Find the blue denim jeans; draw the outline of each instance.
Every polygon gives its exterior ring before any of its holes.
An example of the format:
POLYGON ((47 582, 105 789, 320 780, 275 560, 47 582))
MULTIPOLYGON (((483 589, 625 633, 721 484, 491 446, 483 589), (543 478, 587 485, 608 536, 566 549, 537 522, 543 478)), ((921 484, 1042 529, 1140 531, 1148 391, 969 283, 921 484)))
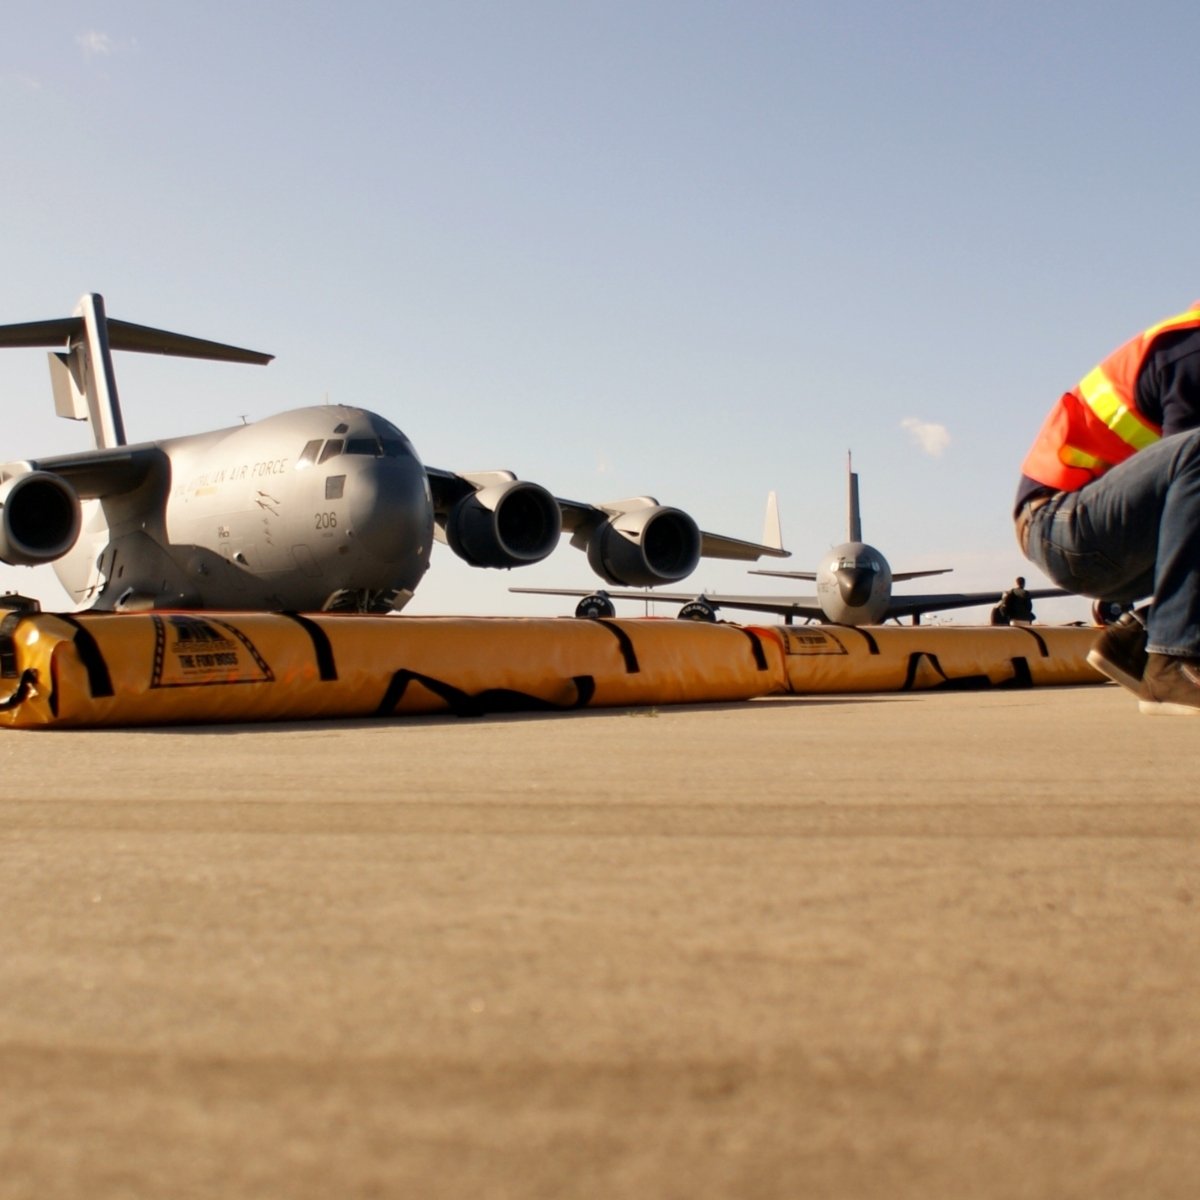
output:
POLYGON ((1058 585, 1084 595, 1129 603, 1150 595, 1152 602, 1147 621, 1149 651, 1200 659, 1200 433, 1199 429, 1170 436, 1139 452, 1078 491, 1057 494, 1032 515, 1026 549, 1028 557, 1058 585))

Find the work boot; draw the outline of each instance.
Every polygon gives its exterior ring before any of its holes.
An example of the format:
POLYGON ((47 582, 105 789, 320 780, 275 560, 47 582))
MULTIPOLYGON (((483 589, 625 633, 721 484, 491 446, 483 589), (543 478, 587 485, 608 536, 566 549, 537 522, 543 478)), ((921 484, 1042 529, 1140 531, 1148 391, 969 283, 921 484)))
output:
POLYGON ((1143 679, 1144 696, 1139 703, 1140 712, 1150 715, 1181 715, 1200 716, 1200 659, 1150 653, 1143 679))
POLYGON ((1097 670, 1137 695, 1140 700, 1147 696, 1143 679, 1146 670, 1147 658, 1146 646, 1147 636, 1144 624, 1135 612, 1129 610, 1101 633, 1087 654, 1087 662, 1097 670))

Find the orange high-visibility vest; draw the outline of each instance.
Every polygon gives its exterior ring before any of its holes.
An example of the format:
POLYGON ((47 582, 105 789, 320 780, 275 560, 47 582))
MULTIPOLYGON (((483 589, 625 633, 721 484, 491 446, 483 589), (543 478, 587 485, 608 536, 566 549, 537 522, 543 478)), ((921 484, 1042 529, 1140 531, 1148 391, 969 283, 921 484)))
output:
POLYGON ((1078 385, 1059 399, 1047 418, 1022 466, 1023 475, 1060 491, 1075 491, 1102 475, 1113 466, 1160 439, 1162 429, 1139 410, 1137 399, 1137 377, 1156 338, 1165 332, 1200 327, 1200 300, 1186 311, 1157 324, 1128 341, 1082 379, 1078 385))

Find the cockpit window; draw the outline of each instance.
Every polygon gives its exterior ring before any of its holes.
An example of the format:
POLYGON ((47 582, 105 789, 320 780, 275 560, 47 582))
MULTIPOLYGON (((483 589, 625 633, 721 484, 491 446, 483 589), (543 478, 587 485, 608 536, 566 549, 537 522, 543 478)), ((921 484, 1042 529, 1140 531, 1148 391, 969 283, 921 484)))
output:
POLYGON ((834 563, 834 570, 858 570, 876 573, 881 569, 878 561, 869 557, 842 557, 834 563))
POLYGON ((403 437, 388 437, 355 438, 347 440, 344 451, 348 454, 381 457, 397 458, 406 456, 412 452, 403 437))
POLYGON ((298 469, 304 468, 312 465, 317 462, 318 454, 322 445, 322 439, 316 439, 306 443, 300 455, 297 460, 296 467, 298 469))
POLYGON ((324 463, 330 459, 342 453, 344 443, 342 439, 331 439, 325 443, 325 445, 319 457, 319 463, 324 463))

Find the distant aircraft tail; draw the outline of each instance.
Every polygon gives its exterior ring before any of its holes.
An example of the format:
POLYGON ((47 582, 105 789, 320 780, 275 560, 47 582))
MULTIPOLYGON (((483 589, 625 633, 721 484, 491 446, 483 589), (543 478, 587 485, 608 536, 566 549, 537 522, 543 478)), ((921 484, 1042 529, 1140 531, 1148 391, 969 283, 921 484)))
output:
POLYGON ((63 418, 90 421, 97 449, 124 445, 126 440, 111 355, 113 349, 265 365, 274 356, 107 318, 102 296, 90 293, 82 297, 73 317, 14 325, 0 326, 0 347, 66 346, 66 351, 52 351, 49 358, 56 413, 63 418))
POLYGON ((781 526, 777 496, 777 492, 773 490, 768 493, 762 538, 763 544, 777 550, 783 550, 781 526))
MULTIPOLYGON (((862 543, 862 533, 859 500, 858 475, 851 468, 851 457, 848 451, 849 495, 849 524, 848 541, 862 543)), ((948 573, 951 568, 940 568, 901 572, 892 571, 892 581, 898 582, 922 577, 948 573)))
POLYGON ((849 502, 848 507, 849 515, 848 542, 862 542, 862 534, 859 499, 858 476, 852 469, 850 452, 848 451, 849 502))

